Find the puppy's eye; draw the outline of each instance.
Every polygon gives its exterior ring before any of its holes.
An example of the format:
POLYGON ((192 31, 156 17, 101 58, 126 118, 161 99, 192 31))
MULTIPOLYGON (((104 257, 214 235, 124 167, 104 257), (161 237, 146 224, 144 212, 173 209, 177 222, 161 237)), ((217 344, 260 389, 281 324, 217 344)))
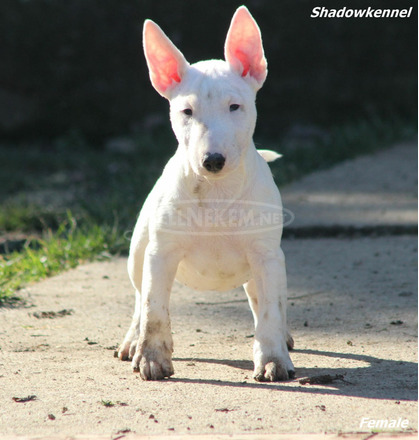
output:
POLYGON ((181 111, 183 112, 183 113, 188 116, 192 116, 193 112, 192 109, 188 108, 185 109, 181 111))
POLYGON ((232 112, 237 110, 241 107, 240 106, 239 104, 231 104, 230 107, 230 112, 232 112))

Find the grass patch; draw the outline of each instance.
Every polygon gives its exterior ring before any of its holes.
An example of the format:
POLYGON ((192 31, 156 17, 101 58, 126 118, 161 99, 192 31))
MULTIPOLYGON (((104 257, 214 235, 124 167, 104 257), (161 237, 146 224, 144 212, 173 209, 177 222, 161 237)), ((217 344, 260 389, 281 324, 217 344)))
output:
POLYGON ((116 227, 100 226, 94 224, 79 226, 75 217, 68 213, 67 220, 60 225, 57 231, 49 230, 43 233, 41 238, 33 239, 28 239, 22 250, 13 252, 5 255, 0 255, 0 305, 16 299, 16 292, 29 283, 54 275, 64 270, 75 267, 81 262, 93 259, 106 259, 123 248, 125 244, 116 227))
POLYGON ((308 173, 318 170, 325 169, 345 160, 361 155, 370 154, 378 150, 386 148, 396 142, 414 138, 417 132, 417 127, 397 118, 384 121, 377 117, 370 120, 365 120, 351 123, 341 126, 332 127, 327 130, 319 130, 307 135, 297 136, 278 145, 277 150, 283 154, 283 158, 273 163, 271 167, 277 183, 280 186, 297 179, 308 173))
MULTIPOLYGON (((18 291, 26 285, 76 266, 81 262, 106 258, 115 253, 127 252, 129 244, 129 232, 133 229, 137 215, 145 198, 159 176, 168 158, 175 152, 176 144, 173 135, 164 132, 151 136, 143 136, 129 139, 133 148, 123 151, 90 145, 76 132, 48 144, 0 146, 0 160, 2 167, 0 178, 0 253, 0 301, 0 305, 17 297, 18 291), (17 250, 7 253, 7 249, 16 249, 7 245, 8 238, 21 233, 25 238, 17 250)), ((372 152, 390 145, 395 142, 414 137, 417 126, 396 119, 383 121, 374 119, 307 133, 297 133, 280 141, 264 140, 257 144, 258 148, 272 148, 285 156, 271 165, 277 184, 281 186, 310 172, 329 167, 343 160, 372 152)))

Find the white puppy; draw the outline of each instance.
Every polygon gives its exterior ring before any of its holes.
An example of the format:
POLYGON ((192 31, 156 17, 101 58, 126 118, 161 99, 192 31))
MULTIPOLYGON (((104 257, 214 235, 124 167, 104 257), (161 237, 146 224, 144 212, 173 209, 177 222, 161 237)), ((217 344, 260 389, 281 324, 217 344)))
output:
POLYGON ((255 320, 254 377, 257 381, 285 380, 294 376, 294 368, 288 352, 293 342, 286 329, 286 281, 285 258, 280 246, 282 226, 282 208, 280 196, 266 161, 276 159, 280 155, 268 150, 256 150, 252 138, 256 121, 255 98, 268 73, 259 28, 247 9, 243 5, 235 12, 225 43, 225 61, 217 60, 204 61, 189 65, 182 54, 154 22, 147 20, 144 25, 143 42, 152 84, 159 93, 170 101, 170 117, 179 145, 143 206, 133 234, 128 263, 129 274, 136 291, 136 304, 132 324, 118 352, 119 359, 132 359, 133 368, 146 380, 158 380, 173 375, 172 355, 173 347, 169 314, 169 297, 174 279, 195 289, 225 291, 244 285, 255 320))

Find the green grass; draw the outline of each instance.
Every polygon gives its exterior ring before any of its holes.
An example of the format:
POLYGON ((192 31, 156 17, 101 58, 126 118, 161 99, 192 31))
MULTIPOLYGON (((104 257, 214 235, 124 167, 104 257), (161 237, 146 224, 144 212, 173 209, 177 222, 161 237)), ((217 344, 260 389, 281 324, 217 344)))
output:
POLYGON ((123 249, 125 245, 124 238, 120 235, 117 227, 101 226, 94 224, 82 226, 77 226, 77 221, 69 212, 66 221, 62 223, 56 231, 49 230, 44 232, 41 237, 34 239, 29 238, 22 249, 5 255, 0 255, 0 305, 18 299, 15 293, 29 283, 54 275, 64 270, 75 267, 81 262, 93 259, 108 259, 111 255, 123 249))
MULTIPOLYGON (((76 132, 48 144, 44 143, 0 146, 0 161, 2 168, 0 175, 0 238, 13 240, 16 235, 24 236, 23 245, 13 252, 0 254, 0 305, 15 300, 19 297, 19 290, 31 283, 76 266, 85 261, 108 258, 114 254, 128 252, 129 236, 143 201, 161 172, 167 160, 175 151, 176 143, 172 135, 165 132, 152 136, 143 136, 132 139, 137 149, 130 153, 110 152, 89 144, 76 132)), ((397 141, 413 137, 416 132, 415 125, 396 120, 384 122, 377 118, 372 120, 349 124, 324 130, 322 136, 278 141, 267 140, 257 143, 258 148, 270 148, 281 152, 284 157, 270 165, 277 182, 280 186, 315 170, 329 167, 340 161, 383 148, 397 141)))
POLYGON ((283 158, 275 162, 271 166, 278 185, 280 186, 290 182, 308 173, 318 170, 328 168, 339 162, 361 155, 369 154, 389 146, 396 142, 414 138, 417 132, 417 128, 414 124, 410 124, 396 118, 384 121, 376 117, 371 119, 351 123, 341 126, 331 127, 320 136, 277 145, 277 151, 283 154, 283 158))

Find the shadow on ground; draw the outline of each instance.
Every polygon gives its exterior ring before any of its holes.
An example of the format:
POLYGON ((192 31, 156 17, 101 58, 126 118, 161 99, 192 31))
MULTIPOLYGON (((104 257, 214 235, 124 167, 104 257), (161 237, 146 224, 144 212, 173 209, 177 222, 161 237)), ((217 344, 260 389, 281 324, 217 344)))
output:
MULTIPOLYGON (((380 399, 417 401, 417 385, 414 380, 417 374, 417 364, 412 362, 395 361, 366 355, 330 352, 306 349, 295 349, 296 353, 344 359, 350 359, 366 363, 365 368, 358 368, 355 374, 346 368, 296 368, 297 379, 285 382, 285 384, 277 383, 237 382, 218 380, 192 379, 175 377, 169 380, 181 383, 192 383, 219 386, 256 389, 272 389, 290 392, 294 391, 313 394, 325 395, 338 395, 380 399), (391 388, 387 394, 382 389, 375 393, 373 387, 360 386, 357 382, 357 376, 362 376, 362 381, 369 381, 377 383, 382 379, 383 371, 394 371, 396 377, 401 374, 412 377, 411 382, 402 384, 398 389, 391 388), (301 378, 323 376, 330 375, 333 379, 337 376, 343 376, 343 380, 338 378, 330 382, 330 386, 307 385, 303 387, 298 383, 301 378)), ((247 371, 251 374, 253 367, 253 362, 248 360, 213 359, 197 358, 176 358, 172 360, 179 362, 190 362, 223 365, 247 371)))

